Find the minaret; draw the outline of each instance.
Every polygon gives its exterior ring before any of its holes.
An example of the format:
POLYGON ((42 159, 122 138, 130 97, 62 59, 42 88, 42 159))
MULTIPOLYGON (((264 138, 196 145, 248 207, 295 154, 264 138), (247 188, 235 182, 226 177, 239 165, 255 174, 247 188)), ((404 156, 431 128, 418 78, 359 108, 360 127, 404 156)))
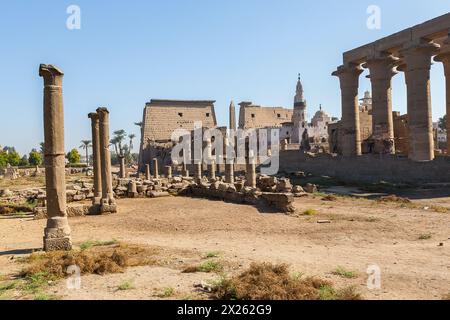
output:
POLYGON ((236 121, 235 106, 233 101, 231 101, 229 108, 229 128, 233 130, 236 130, 236 121))
POLYGON ((299 73, 296 88, 296 92, 294 100, 294 110, 293 114, 292 121, 294 125, 293 142, 295 143, 299 143, 304 130, 307 126, 306 117, 306 101, 304 98, 304 94, 303 87, 301 81, 300 75, 299 73))

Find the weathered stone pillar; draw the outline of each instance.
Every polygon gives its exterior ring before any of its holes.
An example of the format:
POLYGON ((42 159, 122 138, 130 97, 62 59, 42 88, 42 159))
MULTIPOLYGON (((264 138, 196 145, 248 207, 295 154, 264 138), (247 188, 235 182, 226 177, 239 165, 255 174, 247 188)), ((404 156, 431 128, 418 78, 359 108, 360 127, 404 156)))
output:
POLYGON ((428 42, 415 43, 407 47, 400 51, 401 56, 406 64, 400 66, 399 70, 405 72, 405 76, 407 88, 407 104, 409 133, 409 158, 414 161, 429 161, 434 159, 434 141, 433 137, 431 105, 430 82, 431 56, 437 52, 439 45, 428 42))
POLYGON ((126 178, 126 174, 125 161, 125 157, 123 156, 119 156, 120 164, 120 172, 119 174, 121 179, 126 178))
POLYGON ((235 106, 233 101, 231 101, 229 109, 229 114, 230 120, 229 118, 230 123, 229 128, 233 130, 236 130, 236 119, 235 106))
POLYGON ((202 179, 203 168, 202 167, 202 162, 198 162, 194 164, 195 168, 195 179, 197 183, 200 183, 202 179))
MULTIPOLYGON (((435 61, 442 62, 444 66, 444 69, 446 81, 446 111, 447 119, 446 123, 447 139, 447 155, 450 156, 450 100, 450 48, 447 48, 446 50, 435 57, 435 61)), ((448 44, 450 40, 446 40, 448 44)))
POLYGON ((359 77, 362 72, 363 71, 359 65, 352 64, 348 66, 340 66, 337 71, 333 72, 333 75, 338 77, 340 81, 342 105, 342 118, 341 122, 342 138, 342 152, 344 156, 348 156, 361 155, 361 139, 360 132, 359 109, 358 97, 359 77))
POLYGON ((93 160, 93 174, 94 190, 94 194, 93 205, 100 205, 102 196, 102 190, 101 167, 101 159, 100 152, 101 154, 100 143, 100 136, 99 121, 99 117, 97 113, 89 113, 88 117, 91 119, 92 138, 93 160))
POLYGON ((150 180, 151 176, 150 171, 150 164, 145 164, 146 174, 146 180, 150 180))
POLYGON ((234 165, 233 160, 229 160, 229 163, 228 160, 225 164, 225 182, 228 183, 234 183, 234 165))
POLYGON ((159 178, 158 160, 157 158, 153 158, 153 168, 154 178, 157 179, 159 178))
POLYGON ((256 188, 256 170, 255 157, 252 151, 250 149, 248 159, 246 166, 246 180, 245 185, 249 187, 256 188))
POLYGON ((208 176, 211 182, 212 181, 216 180, 216 165, 214 160, 211 160, 209 165, 208 163, 208 176))
POLYGON ((68 222, 66 208, 65 162, 64 137, 64 116, 62 90, 62 86, 63 72, 52 65, 47 65, 41 64, 39 70, 39 74, 44 80, 44 97, 43 101, 44 125, 44 137, 45 141, 44 152, 46 184, 47 210, 48 219, 46 227, 44 231, 43 244, 45 251, 68 250, 72 250, 71 235, 71 231, 68 222))
POLYGON ((187 169, 187 165, 184 161, 182 167, 183 168, 182 171, 182 175, 185 177, 189 177, 189 170, 187 169))
POLYGON ((136 198, 138 195, 136 182, 135 180, 131 180, 128 185, 128 189, 127 191, 128 197, 132 198, 136 198))
POLYGON ((369 68, 370 72, 369 78, 371 79, 372 93, 372 137, 374 140, 374 152, 381 154, 395 154, 393 119, 392 112, 392 90, 391 79, 397 73, 394 69, 395 64, 399 59, 387 54, 378 54, 370 58, 364 66, 364 67, 369 68))
POLYGON ((172 167, 170 166, 165 166, 166 172, 166 176, 169 180, 170 179, 172 178, 172 167))
POLYGON ((109 111, 105 108, 98 108, 97 113, 99 114, 100 132, 100 142, 102 170, 101 169, 102 181, 102 198, 100 212, 103 213, 113 213, 117 211, 116 203, 114 197, 112 186, 112 182, 111 165, 109 145, 110 144, 109 133, 109 111))

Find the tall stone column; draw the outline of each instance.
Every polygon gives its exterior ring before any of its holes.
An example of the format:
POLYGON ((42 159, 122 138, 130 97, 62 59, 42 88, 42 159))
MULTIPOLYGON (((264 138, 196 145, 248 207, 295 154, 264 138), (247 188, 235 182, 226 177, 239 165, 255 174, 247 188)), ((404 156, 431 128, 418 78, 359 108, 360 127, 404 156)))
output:
POLYGON ((372 137, 375 143, 374 148, 374 153, 385 154, 395 154, 394 135, 392 108, 392 90, 391 79, 397 73, 394 69, 395 63, 399 60, 391 55, 389 55, 380 53, 370 58, 364 66, 370 70, 370 75, 367 77, 371 79, 372 93, 372 137))
MULTIPOLYGON (((446 124, 447 138, 447 155, 450 156, 450 101, 450 48, 447 49, 447 50, 441 53, 437 56, 435 57, 435 61, 442 62, 444 66, 444 69, 446 81, 446 110, 447 120, 446 124)), ((447 42, 450 42, 450 40, 447 40, 447 42)))
POLYGON ((151 176, 150 171, 150 164, 145 164, 145 169, 146 169, 145 173, 146 177, 146 180, 150 180, 151 176))
POLYGON ((94 194, 93 205, 100 205, 102 196, 102 190, 101 167, 101 159, 100 152, 101 154, 100 143, 100 136, 99 121, 99 117, 97 113, 89 113, 88 117, 91 119, 92 138, 93 160, 93 172, 94 190, 94 194))
POLYGON ((230 124, 230 129, 232 130, 236 130, 236 119, 235 106, 233 101, 231 101, 229 109, 229 114, 230 120, 229 118, 230 124))
POLYGON ((105 108, 98 108, 97 113, 99 114, 100 132, 100 140, 101 158, 102 168, 101 172, 102 176, 102 196, 101 207, 100 209, 101 213, 113 213, 117 211, 116 203, 114 197, 112 186, 111 162, 110 155, 109 144, 110 146, 109 131, 109 111, 105 108))
POLYGON ((430 80, 431 58, 438 50, 439 45, 428 42, 421 42, 410 45, 399 52, 405 63, 398 69, 405 72, 405 76, 407 88, 407 103, 409 134, 409 158, 414 161, 429 161, 434 159, 434 144, 432 122, 432 117, 430 87, 430 80))
POLYGON ((340 81, 342 106, 342 118, 341 122, 342 138, 342 151, 344 156, 350 156, 361 155, 361 138, 360 131, 359 108, 358 97, 359 77, 362 72, 363 71, 359 65, 353 64, 348 66, 340 66, 337 71, 333 72, 333 75, 338 77, 340 81))
POLYGON ((54 66, 41 64, 39 70, 39 74, 44 80, 44 97, 43 101, 44 125, 44 137, 45 141, 44 150, 44 154, 46 182, 47 212, 48 217, 43 239, 44 251, 67 250, 72 250, 71 234, 71 230, 68 223, 66 208, 65 162, 64 135, 64 116, 62 90, 62 86, 63 72, 54 66))
POLYGON ((159 178, 159 171, 158 164, 158 160, 157 158, 153 158, 153 168, 154 178, 157 179, 159 178))
POLYGON ((126 178, 126 172, 125 161, 125 157, 123 156, 119 156, 120 164, 120 170, 119 174, 121 179, 126 178))

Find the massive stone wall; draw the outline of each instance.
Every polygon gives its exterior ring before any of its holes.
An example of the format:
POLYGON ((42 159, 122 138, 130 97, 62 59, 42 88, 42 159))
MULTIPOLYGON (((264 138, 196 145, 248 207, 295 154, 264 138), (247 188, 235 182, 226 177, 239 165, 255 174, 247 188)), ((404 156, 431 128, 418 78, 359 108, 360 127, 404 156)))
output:
POLYGON ((145 144, 148 140, 157 141, 166 141, 170 140, 172 132, 179 127, 187 130, 194 130, 194 121, 202 121, 204 127, 211 128, 217 125, 214 107, 215 101, 196 101, 156 100, 154 99, 145 106, 143 118, 143 127, 142 138, 145 144))
POLYGON ((385 181, 395 183, 448 183, 450 180, 450 159, 445 157, 438 157, 432 161, 422 162, 416 162, 404 157, 400 157, 393 155, 380 155, 368 154, 356 157, 349 157, 335 156, 324 154, 314 157, 306 155, 299 151, 290 150, 280 152, 280 171, 292 172, 297 171, 302 171, 320 176, 330 176, 346 182, 360 182, 377 183, 381 181, 385 181))
POLYGON ((292 122, 293 110, 280 107, 262 107, 258 105, 255 105, 250 102, 240 102, 239 124, 239 128, 243 129, 256 128, 272 127, 276 126, 280 126, 280 128, 283 123, 292 122))
POLYGON ((177 129, 185 129, 189 131, 193 131, 195 122, 201 121, 204 128, 215 128, 217 124, 214 106, 215 101, 209 100, 202 101, 190 100, 159 100, 153 99, 144 107, 141 137, 140 155, 139 157, 140 171, 144 170, 145 164, 149 163, 154 158, 158 158, 162 165, 169 164, 168 153, 171 146, 170 141, 172 133, 177 129))

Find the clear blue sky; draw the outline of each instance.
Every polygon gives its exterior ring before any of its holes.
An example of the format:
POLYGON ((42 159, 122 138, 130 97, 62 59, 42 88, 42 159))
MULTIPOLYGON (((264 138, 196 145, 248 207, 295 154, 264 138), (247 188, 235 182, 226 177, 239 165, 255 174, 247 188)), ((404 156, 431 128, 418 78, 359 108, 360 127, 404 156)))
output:
MULTIPOLYGON (((152 98, 193 99, 217 99, 216 109, 219 125, 228 124, 228 106, 230 101, 250 100, 259 104, 292 107, 297 73, 301 72, 310 116, 316 111, 320 102, 330 114, 340 117, 340 96, 338 79, 329 75, 342 61, 343 52, 450 11, 450 2, 442 0, 415 1, 399 0, 347 0, 343 1, 261 0, 177 0, 143 1, 59 0, 32 0, 3 1, 0 5, 0 28, 2 72, 0 79, 0 145, 15 146, 21 154, 37 146, 43 139, 42 96, 42 79, 37 76, 39 63, 53 63, 65 72, 64 88, 66 149, 78 147, 81 139, 90 139, 90 129, 87 114, 100 106, 107 106, 111 113, 111 130, 121 129, 138 134, 138 128, 132 123, 142 119, 142 111, 146 101, 152 98), (381 6, 382 30, 370 30, 366 27, 367 7, 372 4, 381 6), (81 7, 81 30, 66 29, 67 6, 75 4, 81 7)), ((445 87, 443 69, 439 63, 432 67, 433 116, 435 120, 445 113, 445 87)), ((406 92, 403 73, 394 78, 394 109, 406 112, 406 92)), ((360 92, 370 88, 370 82, 361 76, 360 92)))

